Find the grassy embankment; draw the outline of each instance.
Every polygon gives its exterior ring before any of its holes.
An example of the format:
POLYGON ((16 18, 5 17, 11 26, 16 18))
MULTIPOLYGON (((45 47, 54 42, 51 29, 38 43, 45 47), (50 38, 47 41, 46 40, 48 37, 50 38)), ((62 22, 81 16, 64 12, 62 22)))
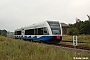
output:
MULTIPOLYGON (((75 52, 74 51, 66 50, 61 48, 50 46, 40 43, 36 43, 27 41, 19 40, 12 39, 5 37, 0 36, 0 60, 73 60, 74 55, 75 57, 75 52)), ((89 53, 79 52, 77 53, 77 57, 82 57, 80 58, 86 57, 84 58, 88 57, 89 60, 90 58, 90 54, 89 53)))
MULTIPOLYGON (((85 43, 78 43, 78 46, 85 47, 86 47, 90 48, 90 35, 81 35, 77 36, 77 41, 80 42, 87 42, 85 43)), ((63 36, 63 41, 73 41, 73 37, 69 35, 65 36, 63 36)), ((71 42, 61 42, 60 44, 73 45, 73 43, 71 42)))

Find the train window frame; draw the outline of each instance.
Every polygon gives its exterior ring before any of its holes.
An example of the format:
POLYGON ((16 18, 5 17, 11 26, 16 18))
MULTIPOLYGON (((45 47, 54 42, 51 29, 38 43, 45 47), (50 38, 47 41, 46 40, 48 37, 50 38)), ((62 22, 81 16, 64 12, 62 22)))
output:
POLYGON ((34 29, 27 29, 29 30, 25 30, 25 35, 34 35, 34 29), (31 30, 33 31, 30 31, 31 30), (28 32, 27 33, 27 31, 28 31, 28 32))
POLYGON ((47 27, 35 28, 35 29, 28 29, 28 30, 25 30, 25 35, 49 35, 48 28, 47 27), (30 30, 33 30, 32 32, 30 32, 30 30), (30 34, 31 33, 31 34, 30 34))
POLYGON ((34 35, 38 35, 38 28, 37 28, 35 29, 34 30, 34 35))
POLYGON ((15 31, 15 35, 21 35, 21 31, 15 31))
POLYGON ((43 28, 38 28, 38 35, 43 35, 43 28))
POLYGON ((43 29, 43 35, 49 35, 48 29, 49 28, 45 27, 43 29))

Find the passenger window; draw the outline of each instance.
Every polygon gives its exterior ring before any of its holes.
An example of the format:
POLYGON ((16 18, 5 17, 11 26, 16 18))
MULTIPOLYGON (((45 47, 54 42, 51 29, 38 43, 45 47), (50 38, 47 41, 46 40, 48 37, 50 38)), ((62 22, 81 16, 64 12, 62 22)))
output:
POLYGON ((38 28, 38 35, 43 35, 43 28, 38 28))
POLYGON ((21 31, 15 31, 15 35, 21 35, 21 31))
POLYGON ((44 32, 44 35, 49 35, 47 27, 45 27, 43 28, 44 32))
POLYGON ((25 30, 25 35, 34 35, 34 29, 27 29, 29 30, 25 30))
POLYGON ((47 31, 44 31, 44 33, 47 33, 47 31))

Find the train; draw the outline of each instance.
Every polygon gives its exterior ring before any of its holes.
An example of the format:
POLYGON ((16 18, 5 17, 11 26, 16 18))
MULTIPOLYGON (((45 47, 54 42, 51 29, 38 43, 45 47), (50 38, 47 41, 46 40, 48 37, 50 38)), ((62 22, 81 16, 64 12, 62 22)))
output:
POLYGON ((17 39, 21 39, 33 41, 39 41, 49 43, 60 43, 60 42, 62 39, 62 28, 60 23, 58 22, 60 21, 44 21, 42 22, 36 23, 26 27, 20 28, 15 30, 14 34, 14 38, 17 39))

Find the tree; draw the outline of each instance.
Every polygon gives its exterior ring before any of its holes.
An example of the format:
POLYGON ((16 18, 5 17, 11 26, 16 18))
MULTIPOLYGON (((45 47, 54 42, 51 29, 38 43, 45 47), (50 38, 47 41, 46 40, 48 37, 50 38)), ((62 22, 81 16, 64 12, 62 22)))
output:
POLYGON ((69 35, 79 35, 79 32, 77 28, 70 28, 69 33, 69 35))
POLYGON ((83 34, 90 34, 90 21, 85 21, 82 25, 81 23, 80 29, 80 33, 83 34))
POLYGON ((7 31, 5 30, 1 30, 1 35, 3 36, 7 36, 7 31))
POLYGON ((1 29, 0 31, 0 36, 1 34, 1 29))
POLYGON ((83 34, 90 34, 90 16, 88 15, 87 14, 88 20, 82 21, 81 20, 77 18, 76 21, 77 22, 73 24, 69 24, 70 28, 70 33, 69 31, 70 35, 75 34, 75 31, 73 30, 77 29, 79 31, 76 33, 83 34), (74 31, 74 32, 73 33, 73 31, 74 31))
POLYGON ((88 14, 87 16, 89 21, 90 21, 90 16, 88 14))

